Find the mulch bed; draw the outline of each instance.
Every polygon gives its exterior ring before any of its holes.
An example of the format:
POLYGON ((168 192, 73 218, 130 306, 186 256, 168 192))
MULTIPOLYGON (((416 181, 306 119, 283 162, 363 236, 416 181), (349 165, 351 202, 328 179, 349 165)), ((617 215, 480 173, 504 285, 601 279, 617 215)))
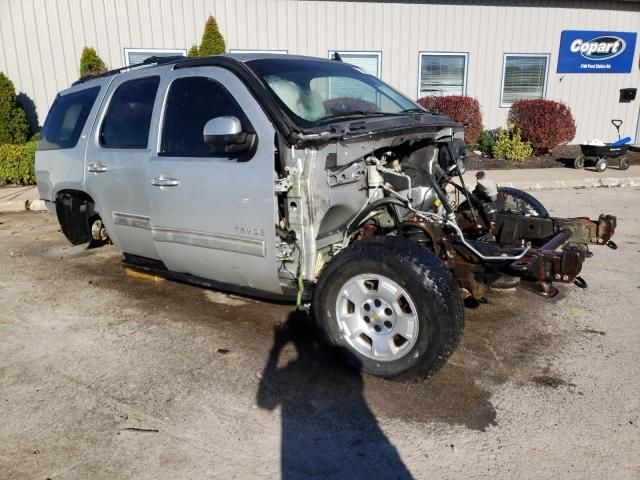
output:
MULTIPOLYGON (((468 155, 468 170, 516 169, 547 168, 573 168, 572 163, 573 159, 580 155, 580 145, 563 145, 555 148, 550 154, 538 156, 533 156, 521 162, 511 162, 503 159, 485 158, 470 151, 468 155)), ((640 165, 640 152, 633 152, 629 151, 626 155, 632 165, 640 165)), ((612 159, 610 164, 617 167, 617 159, 612 159)))

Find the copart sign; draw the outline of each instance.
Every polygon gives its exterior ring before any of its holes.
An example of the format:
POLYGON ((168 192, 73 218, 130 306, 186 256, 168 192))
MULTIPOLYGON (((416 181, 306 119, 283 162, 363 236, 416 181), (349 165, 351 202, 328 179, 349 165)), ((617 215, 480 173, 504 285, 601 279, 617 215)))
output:
POLYGON ((564 30, 561 35, 560 49, 557 68, 557 73, 630 73, 632 68, 637 34, 633 32, 588 31, 564 30))

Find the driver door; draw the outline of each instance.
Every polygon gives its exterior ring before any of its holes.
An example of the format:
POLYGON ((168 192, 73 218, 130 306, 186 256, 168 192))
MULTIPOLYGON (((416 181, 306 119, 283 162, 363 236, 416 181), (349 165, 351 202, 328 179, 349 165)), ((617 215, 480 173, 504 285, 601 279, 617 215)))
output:
POLYGON ((153 240, 160 257, 168 269, 228 284, 281 294, 275 255, 275 231, 276 217, 274 183, 274 128, 246 87, 230 72, 218 67, 196 67, 175 71, 163 78, 162 91, 166 91, 156 152, 149 162, 149 178, 151 193, 150 221, 153 240), (257 145, 251 152, 229 153, 206 144, 203 135, 204 125, 214 118, 231 116, 239 119, 243 130, 257 133, 257 145))

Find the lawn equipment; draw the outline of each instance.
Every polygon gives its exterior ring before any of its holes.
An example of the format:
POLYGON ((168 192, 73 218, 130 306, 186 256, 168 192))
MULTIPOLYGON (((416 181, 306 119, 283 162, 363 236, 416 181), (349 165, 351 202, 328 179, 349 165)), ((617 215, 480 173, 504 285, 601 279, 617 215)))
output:
POLYGON ((630 165, 629 160, 624 157, 628 150, 631 137, 620 138, 620 127, 624 121, 617 119, 610 120, 618 132, 618 140, 612 143, 600 145, 592 144, 581 144, 581 154, 573 160, 573 167, 577 169, 584 168, 586 163, 592 164, 597 172, 602 172, 606 170, 608 166, 609 159, 614 158, 618 158, 618 168, 621 170, 627 170, 630 165))

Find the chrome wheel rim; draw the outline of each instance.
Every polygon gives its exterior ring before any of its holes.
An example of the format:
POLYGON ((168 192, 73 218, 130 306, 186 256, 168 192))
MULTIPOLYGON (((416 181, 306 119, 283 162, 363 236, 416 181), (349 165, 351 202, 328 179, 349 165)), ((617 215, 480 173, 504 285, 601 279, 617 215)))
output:
POLYGON ((417 341, 419 330, 418 311, 411 297, 406 290, 394 281, 382 275, 374 274, 363 274, 351 278, 340 288, 336 304, 336 317, 342 339, 356 351, 365 357, 380 361, 387 362, 398 360, 409 353, 417 341))

